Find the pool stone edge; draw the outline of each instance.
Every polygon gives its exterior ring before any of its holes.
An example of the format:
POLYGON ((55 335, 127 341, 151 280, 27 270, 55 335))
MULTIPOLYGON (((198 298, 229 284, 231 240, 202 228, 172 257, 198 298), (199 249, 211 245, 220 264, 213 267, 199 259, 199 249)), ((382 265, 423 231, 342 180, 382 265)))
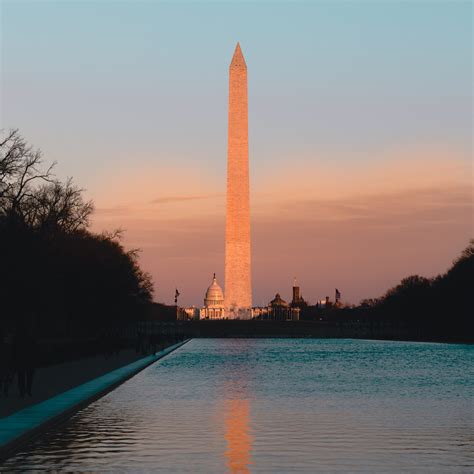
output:
MULTIPOLYGON (((178 349, 191 340, 190 338, 170 346, 160 351, 154 356, 148 356, 109 372, 98 377, 52 397, 37 404, 27 407, 0 420, 0 462, 5 461, 29 443, 35 438, 43 434, 55 426, 65 421, 79 411, 112 391, 154 363, 178 349), (127 372, 121 377, 109 383, 93 392, 89 395, 84 396, 79 402, 74 402, 68 406, 68 405, 58 413, 52 416, 45 415, 43 420, 34 425, 29 429, 21 432, 17 435, 12 435, 9 440, 2 441, 2 421, 12 418, 9 422, 13 425, 21 422, 13 420, 16 417, 21 418, 23 412, 27 410, 32 410, 36 407, 55 398, 59 399, 75 391, 81 390, 83 386, 97 382, 102 379, 108 377, 116 371, 124 370, 127 366, 137 364, 137 367, 127 372)), ((11 429, 13 433, 17 430, 11 429)))

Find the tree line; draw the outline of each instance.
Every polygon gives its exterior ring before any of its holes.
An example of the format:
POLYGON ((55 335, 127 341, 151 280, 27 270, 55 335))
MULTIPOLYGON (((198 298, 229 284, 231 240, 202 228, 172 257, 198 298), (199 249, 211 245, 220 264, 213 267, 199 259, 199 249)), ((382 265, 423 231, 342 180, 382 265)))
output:
MULTIPOLYGON (((90 219, 94 209, 93 203, 85 199, 83 190, 75 185, 71 179, 62 182, 54 174, 54 164, 45 167, 40 151, 30 146, 17 130, 0 133, 0 333, 20 327, 33 326, 47 334, 96 333, 98 329, 117 327, 122 323, 135 321, 149 311, 153 288, 151 277, 139 268, 137 250, 125 250, 120 240, 121 232, 95 233, 90 230, 90 219)), ((473 306, 474 258, 474 239, 447 272, 434 278, 427 278, 415 275, 406 278, 380 298, 364 300, 356 307, 340 308, 330 305, 325 309, 302 304, 302 319, 326 319, 373 322, 385 321, 413 326, 422 332, 455 337, 474 337, 473 306)))
POLYGON ((0 134, 0 331, 11 331, 18 327, 32 327, 44 333, 63 334, 71 331, 87 333, 136 319, 152 298, 153 287, 150 276, 141 270, 138 264, 138 250, 126 250, 121 243, 119 231, 111 233, 95 233, 90 230, 90 219, 94 209, 93 202, 85 199, 83 190, 70 179, 61 182, 54 174, 54 164, 45 167, 41 152, 31 147, 16 129, 0 134))
POLYGON ((405 328, 405 334, 415 339, 454 340, 474 341, 474 239, 469 244, 446 272, 433 278, 414 275, 405 278, 397 285, 389 290, 380 298, 362 300, 359 305, 351 307, 337 307, 330 304, 328 308, 314 310, 312 306, 302 310, 306 319, 316 318, 328 321, 368 324, 375 327, 379 324, 405 328))
POLYGON ((473 301, 474 291, 474 239, 469 244, 446 272, 433 278, 427 278, 417 275, 413 275, 404 279, 395 287, 387 291, 383 297, 377 300, 364 300, 359 307, 375 317, 391 320, 398 320, 407 323, 413 323, 438 332, 466 337, 474 338, 474 306, 473 301))

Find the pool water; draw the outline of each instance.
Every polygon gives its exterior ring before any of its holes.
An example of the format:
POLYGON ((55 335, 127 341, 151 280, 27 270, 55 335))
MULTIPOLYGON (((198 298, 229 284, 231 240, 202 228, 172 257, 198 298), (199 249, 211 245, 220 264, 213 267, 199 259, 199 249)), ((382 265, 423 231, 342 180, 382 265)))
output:
POLYGON ((106 472, 199 472, 212 473, 279 472, 474 472, 474 346, 468 345, 335 339, 194 339, 140 373, 101 399, 93 403, 4 463, 0 469, 106 472))

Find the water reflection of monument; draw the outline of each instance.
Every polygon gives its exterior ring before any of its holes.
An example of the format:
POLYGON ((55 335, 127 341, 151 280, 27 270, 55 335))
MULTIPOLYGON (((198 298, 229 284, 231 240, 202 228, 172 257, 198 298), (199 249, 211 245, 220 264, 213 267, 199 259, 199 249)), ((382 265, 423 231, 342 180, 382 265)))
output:
POLYGON ((250 429, 250 403, 248 399, 225 400, 225 436, 227 447, 225 454, 227 466, 230 473, 248 473, 251 462, 251 452, 253 439, 250 429))
POLYGON ((256 375, 254 371, 255 365, 255 341, 250 339, 237 339, 230 342, 225 342, 224 351, 220 353, 226 368, 219 382, 217 392, 221 401, 216 406, 218 412, 216 418, 219 428, 222 432, 225 443, 223 454, 227 468, 226 472, 235 473, 247 473, 251 471, 252 462, 252 452, 254 440, 252 422, 251 403, 254 398, 252 389, 256 375))

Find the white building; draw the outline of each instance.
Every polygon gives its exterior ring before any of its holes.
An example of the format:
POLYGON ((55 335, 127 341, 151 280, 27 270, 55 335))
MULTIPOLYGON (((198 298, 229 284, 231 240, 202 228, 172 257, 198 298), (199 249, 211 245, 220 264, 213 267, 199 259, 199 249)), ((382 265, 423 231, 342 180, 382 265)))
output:
POLYGON ((225 310, 224 295, 222 289, 217 282, 215 273, 211 284, 207 290, 204 301, 204 306, 200 310, 200 319, 225 319, 225 310))

